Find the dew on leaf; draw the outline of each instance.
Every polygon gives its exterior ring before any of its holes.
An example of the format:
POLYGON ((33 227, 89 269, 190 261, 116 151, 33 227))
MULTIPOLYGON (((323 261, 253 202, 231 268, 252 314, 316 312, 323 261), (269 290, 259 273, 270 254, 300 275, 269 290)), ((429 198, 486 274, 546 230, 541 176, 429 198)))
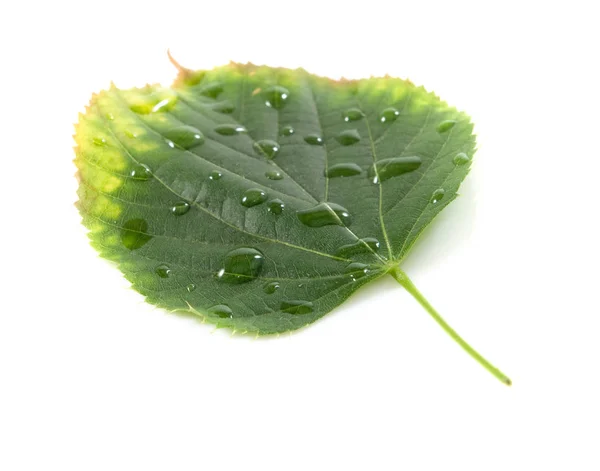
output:
POLYGON ((226 318, 232 318, 233 316, 233 311, 226 305, 222 304, 218 304, 211 307, 207 310, 208 314, 214 316, 225 319, 226 318))
POLYGON ((305 142, 306 142, 311 145, 322 146, 324 145, 324 141, 322 137, 320 135, 314 134, 309 134, 304 138, 305 142))
POLYGON ((263 139, 255 142, 253 146, 255 150, 259 155, 263 155, 270 159, 274 159, 280 150, 280 145, 275 141, 267 139, 263 139))
POLYGON ((280 287, 280 283, 275 281, 268 283, 264 285, 263 290, 266 294, 272 294, 276 292, 280 287))
POLYGON ((396 108, 391 107, 384 109, 381 113, 380 117, 380 121, 383 123, 389 123, 395 121, 399 117, 400 113, 396 108))
POLYGON ((284 136, 290 136, 294 134, 295 132, 294 128, 291 126, 287 125, 282 128, 281 133, 284 136))
POLYGON ((361 119, 364 117, 364 113, 358 108, 351 108, 346 110, 343 114, 343 118, 345 122, 356 121, 361 119))
POLYGON ((451 129, 455 126, 456 122, 456 120, 443 120, 437 127, 438 134, 439 133, 444 133, 451 129))
POLYGON ((131 169, 130 173, 130 177, 135 180, 142 181, 147 181, 152 177, 152 173, 149 167, 144 164, 136 164, 134 168, 131 169))
POLYGON ((249 282, 256 278, 261 272, 264 261, 264 254, 255 248, 243 247, 231 251, 226 254, 224 259, 223 266, 217 273, 217 279, 224 282, 232 284, 239 284, 249 282))
POLYGON ((221 172, 214 170, 209 175, 209 179, 214 181, 219 180, 223 177, 221 176, 223 176, 221 172))
POLYGON ((182 201, 173 205, 171 209, 172 213, 177 216, 186 214, 190 209, 190 204, 184 201, 182 201))
POLYGON ((268 179, 273 180, 280 180, 284 178, 283 174, 280 171, 276 170, 270 170, 266 172, 265 171, 265 175, 268 179))
POLYGON ((336 252, 336 256, 344 257, 348 257, 354 255, 372 252, 377 252, 380 247, 380 242, 375 238, 369 237, 367 238, 360 239, 353 243, 344 245, 338 248, 336 252))
POLYGON ((330 178, 343 177, 353 176, 362 173, 362 170, 360 166, 354 163, 341 163, 334 165, 330 166, 325 173, 325 177, 326 176, 330 178))
POLYGON ((462 152, 456 155, 453 160, 454 164, 458 166, 466 164, 470 161, 470 158, 466 153, 462 152))
POLYGON ((219 82, 214 82, 203 86, 198 92, 202 95, 211 98, 217 98, 223 91, 223 85, 219 82))
POLYGON ((400 175, 411 172, 419 168, 422 162, 421 158, 417 156, 409 156, 407 157, 399 157, 384 159, 379 161, 370 168, 368 174, 369 178, 375 183, 379 183, 400 175))
POLYGON ((358 262, 352 262, 345 267, 344 273, 349 274, 352 280, 355 281, 363 277, 369 273, 369 266, 366 264, 358 262))
POLYGON ((140 248, 146 244, 153 236, 148 233, 148 224, 146 220, 140 218, 136 218, 127 221, 123 226, 120 234, 123 245, 130 250, 135 250, 140 248))
POLYGON ((108 145, 107 144, 107 142, 105 138, 98 137, 94 137, 92 140, 93 144, 100 147, 108 145))
POLYGON ((232 136, 246 133, 247 131, 245 127, 241 125, 235 124, 224 124, 216 126, 215 131, 219 134, 225 136, 232 136))
POLYGON ((170 141, 185 149, 188 149, 200 145, 204 143, 204 137, 201 131, 192 126, 186 125, 182 125, 169 129, 162 134, 170 141))
POLYGON ((234 112, 235 108, 233 104, 230 101, 227 100, 220 102, 212 106, 212 110, 224 114, 230 114, 234 112))
POLYGON ((328 225, 335 225, 350 226, 352 219, 350 214, 346 208, 334 203, 321 203, 308 209, 297 211, 297 216, 303 224, 309 227, 320 227, 328 225))
POLYGON ((163 278, 167 278, 171 276, 172 275, 172 271, 170 267, 169 266, 165 264, 161 264, 155 268, 155 272, 159 277, 163 278))
POLYGON ((274 199, 270 201, 267 204, 268 211, 274 214, 278 215, 282 213, 284 209, 285 205, 283 201, 279 199, 274 199))
POLYGON ((267 194, 263 190, 256 188, 252 188, 245 191, 240 201, 243 206, 248 207, 252 207, 260 204, 267 200, 267 194))
POLYGON ((265 104, 270 107, 277 109, 281 109, 286 103, 289 98, 289 91, 287 88, 280 86, 271 86, 263 91, 263 95, 265 99, 265 104))
POLYGON ((430 199, 431 203, 436 204, 443 198, 445 194, 445 190, 441 188, 434 190, 430 199))
POLYGON ((287 313, 297 315, 308 314, 313 312, 313 303, 308 301, 302 300, 289 300, 287 301, 282 301, 280 306, 280 310, 287 313))
POLYGON ((360 135, 356 129, 352 129, 348 130, 345 130, 341 132, 336 136, 336 140, 341 144, 345 146, 352 145, 360 141, 361 138, 360 135))
POLYGON ((196 288, 197 286, 193 283, 191 283, 186 286, 186 290, 189 292, 193 292, 196 288))

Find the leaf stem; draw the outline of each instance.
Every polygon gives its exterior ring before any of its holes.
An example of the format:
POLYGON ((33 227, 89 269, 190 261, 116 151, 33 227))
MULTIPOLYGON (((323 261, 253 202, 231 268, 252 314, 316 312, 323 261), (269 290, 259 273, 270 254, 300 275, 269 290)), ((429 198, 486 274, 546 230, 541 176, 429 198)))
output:
POLYGON ((470 355, 481 365, 499 380, 503 383, 509 386, 512 384, 511 380, 497 368, 488 361, 474 349, 451 327, 446 322, 420 292, 404 272, 398 266, 391 269, 390 273, 422 306, 442 328, 449 336, 453 339, 470 355))

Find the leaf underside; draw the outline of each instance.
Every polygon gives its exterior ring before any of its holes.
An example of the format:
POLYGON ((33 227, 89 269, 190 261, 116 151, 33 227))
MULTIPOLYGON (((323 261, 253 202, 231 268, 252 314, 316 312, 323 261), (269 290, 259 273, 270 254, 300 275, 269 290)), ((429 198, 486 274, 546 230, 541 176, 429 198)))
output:
POLYGON ((156 85, 123 91, 113 87, 94 96, 76 127, 76 162, 80 184, 78 207, 93 245, 105 259, 113 260, 135 288, 151 303, 171 311, 188 311, 220 327, 259 334, 271 334, 297 329, 311 323, 335 308, 356 290, 399 264, 427 224, 452 200, 469 169, 476 142, 469 118, 410 82, 390 77, 335 81, 296 70, 232 64, 212 70, 195 72, 182 69, 172 89, 156 85))

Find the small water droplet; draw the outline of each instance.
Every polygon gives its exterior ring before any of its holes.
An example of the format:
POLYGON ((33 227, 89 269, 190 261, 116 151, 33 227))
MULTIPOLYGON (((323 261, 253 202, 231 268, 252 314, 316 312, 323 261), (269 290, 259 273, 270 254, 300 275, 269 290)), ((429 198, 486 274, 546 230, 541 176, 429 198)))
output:
POLYGON ((140 181, 147 181, 152 177, 152 173, 149 167, 143 164, 137 164, 130 172, 130 176, 134 179, 140 181))
POLYGON ((443 133, 449 130, 455 126, 456 122, 456 120, 443 120, 437 127, 437 128, 438 133, 443 133))
POLYGON ((271 180, 280 180, 284 178, 283 174, 279 171, 275 170, 270 170, 266 172, 265 171, 265 176, 271 180))
POLYGON ((361 167, 354 163, 341 163, 329 167, 325 173, 325 176, 331 178, 352 176, 360 174, 362 171, 361 167))
POLYGON ((356 121, 362 119, 364 116, 364 114, 360 109, 356 108, 350 108, 343 113, 343 117, 345 122, 356 121))
POLYGON ((350 226, 351 222, 351 216, 347 209, 335 203, 321 203, 311 208, 304 210, 297 211, 297 216, 302 223, 310 227, 320 227, 328 225, 337 225, 350 226))
POLYGON ((377 252, 380 247, 380 242, 375 238, 364 238, 358 240, 354 243, 349 244, 341 246, 336 252, 336 256, 345 257, 360 254, 372 252, 377 252))
POLYGON ((376 164, 376 171, 374 164, 369 170, 368 176, 372 179, 373 183, 379 183, 400 175, 417 170, 422 162, 419 156, 409 156, 407 157, 399 157, 380 160, 376 164))
POLYGON ((265 99, 265 104, 270 107, 277 109, 281 109, 286 103, 289 97, 289 90, 284 87, 280 86, 273 86, 264 90, 263 95, 265 99))
POLYGON ((187 213, 190 209, 190 204, 184 201, 183 201, 176 203, 171 209, 173 214, 176 215, 183 215, 187 213))
POLYGON ((186 288, 188 292, 192 292, 196 289, 196 285, 193 283, 191 283, 187 285, 186 288))
POLYGON ((268 207, 268 211, 274 214, 278 215, 282 213, 284 209, 285 205, 283 201, 279 199, 273 199, 267 203, 268 207))
POLYGON ((215 132, 221 135, 228 136, 243 134, 247 132, 247 129, 243 126, 236 124, 223 124, 219 125, 215 128, 215 132))
POLYGON ((264 263, 264 256, 259 250, 252 248, 245 247, 232 250, 226 254, 222 268, 218 272, 216 276, 221 281, 232 284, 238 284, 251 281, 258 276, 264 263))
POLYGON ((95 144, 94 145, 102 147, 107 145, 107 142, 105 138, 98 137, 94 137, 91 141, 95 144))
POLYGON ((297 315, 309 314, 309 313, 313 312, 313 303, 308 301, 300 300, 290 300, 286 301, 283 301, 280 306, 280 310, 287 313, 297 315))
POLYGON ((219 82, 213 82, 202 87, 199 92, 201 95, 206 96, 212 98, 217 98, 223 91, 223 85, 219 82))
POLYGON ((436 204, 443 198, 445 194, 445 190, 441 188, 440 188, 436 190, 435 190, 432 195, 430 201, 432 202, 430 203, 436 204))
POLYGON ((233 317, 233 313, 231 309, 226 305, 219 304, 221 305, 216 305, 211 307, 207 311, 209 315, 217 316, 217 317, 225 319, 226 318, 231 318, 233 317))
POLYGON ((465 153, 461 152, 456 155, 453 160, 454 164, 458 166, 466 164, 470 161, 470 157, 465 153))
POLYGON ((322 137, 316 134, 309 134, 304 138, 305 142, 306 142, 311 145, 323 146, 324 145, 324 141, 322 137))
POLYGON ((170 267, 165 264, 161 264, 155 268, 155 272, 159 277, 163 278, 167 278, 171 276, 172 274, 170 267))
POLYGON ((121 240, 123 244, 127 249, 132 250, 138 249, 147 243, 153 236, 147 233, 148 231, 148 223, 143 219, 137 218, 126 221, 121 230, 121 240))
POLYGON ((399 117, 400 113, 397 109, 393 107, 391 107, 384 109, 381 113, 380 117, 380 121, 383 123, 387 122, 387 123, 395 121, 398 117, 399 117))
POLYGON ((229 100, 227 100, 217 103, 213 106, 212 107, 213 110, 224 114, 230 114, 234 112, 235 111, 235 107, 234 106, 229 100))
POLYGON ((115 115, 114 117, 113 113, 109 112, 105 114, 106 118, 106 119, 111 120, 111 121, 115 119, 115 115))
POLYGON ((252 188, 247 190, 246 190, 242 196, 241 200, 241 204, 246 207, 252 207, 260 204, 267 200, 267 194, 263 190, 256 188, 252 188))
POLYGON ((182 125, 170 129, 164 132, 164 136, 170 141, 185 149, 200 145, 204 143, 204 137, 201 131, 192 126, 182 125))
POLYGON ((209 176, 209 179, 214 181, 219 180, 223 177, 222 173, 216 170, 215 170, 211 172, 209 176))
POLYGON ((154 112, 165 112, 173 108, 175 104, 176 98, 164 98, 157 103, 153 106, 151 111, 154 112))
POLYGON ((280 283, 275 281, 265 284, 263 288, 264 292, 268 294, 272 294, 276 292, 280 287, 280 283))
POLYGON ((294 134, 295 132, 294 128, 291 126, 287 125, 282 128, 281 133, 284 136, 290 136, 294 134))
POLYGON ((352 280, 355 281, 363 277, 369 273, 369 266, 363 263, 353 262, 346 266, 344 272, 349 274, 352 280))
POLYGON ((254 149, 258 154, 263 155, 270 159, 274 159, 280 150, 280 145, 275 141, 267 139, 263 139, 258 141, 253 144, 254 149))
POLYGON ((165 139, 166 144, 171 148, 175 148, 175 143, 172 141, 168 139, 165 139))
POLYGON ((126 129, 124 132, 125 135, 129 138, 137 138, 138 136, 139 135, 135 132, 126 129))
POLYGON ((341 132, 336 136, 336 140, 341 144, 345 146, 352 145, 360 141, 361 138, 359 132, 355 129, 351 129, 349 130, 345 130, 341 132))

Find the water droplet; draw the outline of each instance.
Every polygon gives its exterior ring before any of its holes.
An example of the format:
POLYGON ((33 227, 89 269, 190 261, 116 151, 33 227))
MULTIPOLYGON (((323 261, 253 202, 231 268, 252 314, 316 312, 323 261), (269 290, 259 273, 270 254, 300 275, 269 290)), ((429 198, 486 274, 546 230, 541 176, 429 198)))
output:
POLYGON ((213 110, 224 114, 230 114, 234 112, 235 111, 235 107, 234 106, 229 100, 227 100, 217 103, 213 106, 212 107, 213 110))
POLYGON ((176 102, 177 98, 175 97, 171 97, 169 98, 165 98, 159 101, 152 107, 151 111, 154 112, 165 112, 171 110, 174 106, 176 102))
POLYGON ((171 208, 174 215, 183 215, 187 213, 190 209, 190 204, 184 201, 182 201, 177 203, 171 208))
POLYGON ((262 268, 264 261, 264 256, 259 250, 252 248, 244 247, 233 250, 226 254, 223 266, 218 272, 216 276, 221 281, 233 284, 238 284, 251 281, 258 276, 262 268))
POLYGON ((219 125, 215 128, 215 132, 222 135, 226 136, 230 136, 242 134, 247 132, 246 127, 236 124, 222 124, 224 125, 219 125))
POLYGON ((148 231, 148 223, 143 219, 137 218, 126 221, 121 230, 121 240, 123 244, 127 249, 132 250, 138 249, 146 244, 153 236, 147 233, 148 231))
POLYGON ((231 318, 233 317, 233 313, 231 309, 226 305, 225 305, 219 304, 221 305, 216 305, 211 307, 207 311, 209 315, 213 315, 223 319, 227 318, 231 318))
POLYGON ((165 139, 166 144, 171 148, 175 148, 175 143, 172 141, 168 139, 165 139))
POLYGON ((348 210, 337 204, 333 203, 321 203, 310 209, 297 211, 297 216, 302 223, 310 227, 321 227, 327 225, 338 225, 349 226, 351 223, 351 216, 348 211, 348 210))
POLYGON ((313 312, 313 303, 308 301, 300 300, 289 300, 287 301, 283 301, 280 306, 280 310, 287 313, 297 315, 308 314, 313 312))
POLYGON ((138 134, 137 133, 130 130, 124 130, 124 134, 129 138, 137 138, 138 136, 138 134))
POLYGON ((193 283, 191 283, 187 285, 186 288, 188 292, 192 292, 196 289, 196 285, 193 283))
POLYGON ((274 214, 278 215, 282 213, 284 209, 285 205, 283 201, 279 199, 273 199, 267 203, 268 207, 268 211, 274 214))
POLYGON ((149 167, 143 164, 137 164, 130 172, 130 176, 134 179, 140 181, 147 181, 152 177, 152 173, 149 167))
POLYGON ((105 138, 98 137, 94 137, 92 140, 93 144, 97 146, 106 146, 107 144, 105 138))
POLYGON ((377 171, 375 171, 375 165, 370 168, 369 170, 368 177, 372 179, 373 183, 379 183, 400 175, 417 170, 422 162, 419 156, 409 156, 407 157, 399 157, 380 160, 376 164, 377 171))
POLYGON ((341 163, 329 167, 325 173, 325 176, 331 178, 352 176, 360 174, 362 171, 361 167, 354 163, 341 163))
POLYGON ((344 122, 345 121, 347 122, 359 120, 363 118, 364 114, 360 109, 356 108, 351 108, 347 110, 343 113, 344 122))
POLYGON ((209 179, 214 181, 219 180, 221 179, 223 175, 222 174, 221 172, 215 170, 211 172, 209 176, 209 179))
POLYGON ((271 170, 266 172, 265 171, 265 176, 271 180, 280 180, 284 178, 283 174, 279 171, 275 170, 271 170))
MULTIPOLYGON (((165 89, 159 89, 147 95, 139 94, 133 97, 129 108, 136 113, 141 114, 147 114, 155 112, 165 112, 171 110, 177 103, 177 94, 171 90, 165 89)), ((152 87, 148 87, 148 91, 152 91, 152 87)), ((139 92, 144 92, 144 89, 139 92)))
POLYGON ((432 195, 430 201, 432 202, 430 203, 436 204, 443 198, 445 194, 445 190, 441 188, 440 188, 436 190, 435 190, 432 195))
POLYGON ((246 190, 242 196, 241 200, 241 204, 246 207, 252 207, 260 204, 266 201, 267 197, 266 193, 262 190, 257 188, 252 188, 247 190, 246 190))
POLYGON ((280 286, 279 282, 274 281, 268 283, 264 285, 263 289, 265 293, 270 294, 272 294, 276 292, 280 287, 280 286))
POLYGON ((290 136, 294 134, 295 132, 294 128, 293 127, 288 125, 289 126, 284 126, 281 131, 281 134, 284 136, 290 136))
POLYGON ((364 238, 358 240, 354 243, 341 246, 336 252, 336 256, 345 257, 360 254, 373 252, 377 252, 380 247, 380 242, 375 238, 364 238))
POLYGON ((263 95, 265 99, 265 104, 270 107, 277 109, 281 109, 286 103, 289 97, 289 90, 284 87, 280 86, 273 86, 264 90, 263 95))
POLYGON ((354 144, 360 141, 361 138, 360 135, 356 129, 349 130, 345 130, 341 132, 336 136, 336 140, 342 145, 347 146, 354 144))
POLYGON ((260 140, 254 143, 253 146, 256 152, 267 157, 267 158, 272 159, 276 157, 280 150, 280 146, 277 142, 267 139, 263 139, 265 140, 260 140))
POLYGON ((206 96, 212 98, 217 98, 223 91, 223 85, 219 82, 213 82, 202 87, 199 92, 201 95, 206 96))
POLYGON ((396 108, 390 107, 385 109, 381 112, 380 119, 381 122, 392 122, 396 120, 400 114, 400 113, 396 108))
POLYGON ((369 266, 363 263, 353 262, 346 266, 344 272, 349 274, 352 280, 355 281, 363 277, 369 273, 369 266))
POLYGON ((113 113, 109 112, 105 114, 106 118, 106 119, 111 120, 111 121, 115 119, 115 115, 114 117, 113 113))
POLYGON ((456 120, 444 120, 438 125, 437 130, 439 133, 443 133, 453 128, 456 123, 456 120))
POLYGON ((466 164, 470 161, 470 157, 465 153, 460 152, 456 155, 453 160, 454 164, 458 166, 466 164))
POLYGON ((171 276, 172 272, 170 268, 170 267, 165 264, 161 264, 155 268, 155 272, 159 277, 163 278, 167 278, 171 276))
POLYGON ((200 145, 204 143, 204 137, 201 131, 192 126, 182 125, 170 129, 163 133, 165 137, 179 146, 185 149, 200 145))
POLYGON ((313 145, 323 146, 324 145, 324 141, 322 137, 316 134, 308 134, 304 139, 308 144, 313 145))

